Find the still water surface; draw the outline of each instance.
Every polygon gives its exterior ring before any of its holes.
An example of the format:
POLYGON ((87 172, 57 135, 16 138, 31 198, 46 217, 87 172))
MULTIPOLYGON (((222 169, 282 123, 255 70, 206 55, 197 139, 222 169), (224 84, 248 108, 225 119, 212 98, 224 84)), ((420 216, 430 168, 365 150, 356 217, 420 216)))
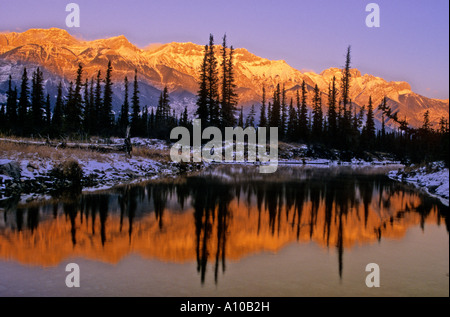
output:
POLYGON ((383 168, 307 167, 280 167, 275 174, 262 175, 253 167, 222 166, 211 168, 192 176, 119 187, 105 192, 75 195, 71 193, 49 201, 22 205, 12 202, 3 202, 0 223, 0 296, 296 296, 449 296, 449 255, 448 208, 438 201, 404 185, 388 180, 383 168), (365 283, 367 273, 364 269, 368 263, 377 263, 380 268, 381 288, 368 288, 365 283), (68 288, 65 284, 67 264, 73 262, 80 266, 81 288, 68 288))

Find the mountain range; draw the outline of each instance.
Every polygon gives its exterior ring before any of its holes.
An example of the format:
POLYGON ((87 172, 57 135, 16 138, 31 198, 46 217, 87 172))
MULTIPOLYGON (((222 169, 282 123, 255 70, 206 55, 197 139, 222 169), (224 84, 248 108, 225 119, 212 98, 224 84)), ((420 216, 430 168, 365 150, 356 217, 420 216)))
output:
MULTIPOLYGON (((140 92, 141 104, 155 107, 161 90, 165 85, 169 89, 171 105, 179 114, 187 105, 190 116, 194 114, 200 66, 203 60, 204 46, 191 43, 172 43, 150 46, 144 49, 139 48, 132 44, 123 35, 106 39, 87 41, 75 38, 63 29, 52 28, 48 29, 30 29, 21 33, 12 32, 0 34, 0 103, 5 102, 8 78, 11 73, 15 86, 19 87, 23 69, 27 66, 29 77, 35 68, 40 67, 43 71, 45 80, 44 84, 54 104, 58 82, 62 81, 66 92, 69 82, 74 80, 78 64, 83 64, 83 77, 90 79, 96 76, 98 69, 104 74, 109 60, 111 60, 114 97, 113 101, 114 111, 118 110, 123 101, 123 82, 125 75, 131 81, 137 68, 140 92)), ((311 72, 302 72, 292 67, 282 60, 275 61, 256 56, 243 48, 237 48, 235 52, 235 74, 239 104, 248 109, 251 104, 260 105, 263 85, 266 89, 268 101, 277 84, 285 85, 288 100, 293 97, 303 81, 307 84, 309 104, 311 103, 313 87, 317 84, 322 93, 322 98, 325 112, 328 86, 334 75, 339 84, 342 72, 340 68, 329 68, 318 74, 311 72)), ((431 99, 413 92, 407 82, 388 82, 382 78, 367 74, 362 75, 358 69, 352 69, 350 97, 357 109, 368 103, 370 95, 376 107, 385 95, 388 99, 388 105, 395 111, 399 111, 399 118, 406 118, 412 126, 417 127, 422 124, 424 113, 429 109, 431 121, 436 124, 440 117, 449 117, 449 100, 431 99)), ((382 114, 376 110, 375 115, 379 124, 382 114)), ((220 46, 216 46, 217 56, 220 64, 220 46)))

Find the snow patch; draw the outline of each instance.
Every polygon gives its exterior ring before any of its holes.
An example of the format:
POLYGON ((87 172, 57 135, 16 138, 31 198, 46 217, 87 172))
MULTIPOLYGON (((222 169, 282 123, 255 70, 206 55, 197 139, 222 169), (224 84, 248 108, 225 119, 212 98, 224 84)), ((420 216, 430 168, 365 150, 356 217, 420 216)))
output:
POLYGON ((392 171, 387 174, 392 179, 412 184, 416 187, 422 189, 432 196, 440 199, 443 204, 449 207, 449 169, 444 167, 444 162, 435 162, 429 165, 406 170, 401 168, 397 171, 392 171))

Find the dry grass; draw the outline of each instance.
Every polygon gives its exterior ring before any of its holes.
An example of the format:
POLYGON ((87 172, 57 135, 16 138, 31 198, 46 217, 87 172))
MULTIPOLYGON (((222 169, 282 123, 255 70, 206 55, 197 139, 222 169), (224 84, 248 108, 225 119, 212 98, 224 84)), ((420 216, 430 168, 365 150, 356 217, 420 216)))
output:
POLYGON ((170 150, 168 149, 164 150, 156 149, 151 149, 144 147, 138 147, 134 146, 132 150, 132 155, 145 158, 149 158, 157 161, 164 162, 170 161, 170 150))
MULTIPOLYGON (((52 145, 41 144, 27 144, 4 141, 0 140, 0 157, 11 158, 15 158, 20 160, 27 159, 32 159, 38 157, 43 159, 50 160, 57 162, 64 161, 73 158, 90 161, 106 162, 110 157, 108 154, 89 149, 77 148, 64 148, 52 145)), ((147 158, 162 162, 166 162, 170 160, 170 151, 168 150, 150 149, 146 147, 138 147, 134 146, 132 152, 133 157, 138 157, 147 158)), ((14 138, 15 141, 24 141, 22 142, 33 141, 30 139, 14 138)), ((125 155, 125 152, 117 151, 116 153, 125 155)))
POLYGON ((62 161, 70 158, 74 158, 86 160, 94 160, 102 162, 106 159, 106 156, 100 153, 91 150, 71 148, 59 148, 47 145, 42 145, 24 144, 0 141, 0 156, 9 157, 15 157, 19 159, 29 159, 34 158, 37 156, 41 158, 56 161, 62 161))

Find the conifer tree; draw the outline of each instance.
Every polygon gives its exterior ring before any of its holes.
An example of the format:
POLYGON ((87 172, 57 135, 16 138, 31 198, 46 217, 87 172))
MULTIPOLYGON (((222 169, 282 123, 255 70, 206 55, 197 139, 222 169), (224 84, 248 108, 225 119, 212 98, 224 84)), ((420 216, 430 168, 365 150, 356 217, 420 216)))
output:
POLYGON ((313 138, 317 140, 320 140, 322 135, 323 121, 323 116, 321 100, 321 93, 316 83, 314 90, 313 105, 313 113, 312 134, 313 138))
POLYGON ((82 122, 82 114, 83 104, 81 92, 82 86, 82 66, 80 63, 77 71, 77 75, 75 83, 75 87, 69 95, 69 99, 66 106, 66 129, 68 133, 77 133, 81 132, 82 122))
POLYGON ((227 50, 226 33, 223 38, 222 49, 221 47, 222 53, 222 60, 221 64, 222 74, 222 84, 221 109, 220 107, 221 115, 221 128, 223 129, 228 126, 233 126, 235 122, 229 122, 234 120, 234 116, 232 111, 229 107, 228 102, 228 67, 229 67, 227 50))
POLYGON ((205 45, 204 52, 204 56, 200 71, 200 77, 199 90, 197 94, 197 107, 196 114, 197 118, 201 120, 202 124, 209 125, 208 97, 207 80, 207 70, 208 66, 207 64, 208 58, 207 60, 208 54, 208 45, 205 45))
POLYGON ((59 82, 58 86, 56 102, 55 104, 54 111, 52 119, 52 129, 54 133, 60 133, 62 129, 63 125, 64 116, 63 111, 63 107, 62 84, 63 83, 59 82))
POLYGON ((159 97, 158 105, 156 113, 156 120, 158 124, 165 125, 169 124, 169 122, 171 118, 171 113, 169 96, 167 86, 165 86, 159 97))
POLYGON ((267 108, 267 126, 270 127, 272 122, 272 117, 271 119, 272 113, 272 104, 269 100, 267 108))
POLYGON ((103 98, 103 105, 101 113, 101 118, 100 122, 102 123, 102 134, 108 135, 112 132, 110 131, 112 124, 112 83, 111 76, 112 70, 111 61, 109 61, 108 64, 105 78, 105 82, 103 98))
POLYGON ((171 113, 169 96, 167 86, 165 86, 159 97, 158 106, 156 111, 155 118, 154 128, 157 138, 168 138, 170 131, 174 124, 174 119, 171 113))
POLYGON ((302 141, 306 142, 308 139, 308 116, 307 103, 306 99, 307 99, 306 85, 305 81, 303 81, 301 87, 301 107, 300 109, 298 122, 299 128, 300 137, 302 141))
MULTIPOLYGON (((167 86, 165 86, 163 90, 163 95, 162 93, 163 98, 162 101, 163 105, 164 115, 166 122, 171 117, 171 111, 169 95, 167 86)), ((173 118, 174 116, 174 115, 172 116, 173 118)))
POLYGON ((281 116, 280 107, 281 107, 280 102, 281 102, 280 97, 281 92, 280 90, 280 86, 281 85, 277 84, 277 88, 274 92, 273 99, 273 103, 271 109, 271 113, 270 120, 271 118, 270 126, 273 127, 279 127, 279 129, 281 125, 281 121, 280 114, 281 116))
POLYGON ((296 121, 295 130, 295 134, 294 132, 295 138, 292 140, 297 142, 300 136, 300 125, 299 120, 301 109, 301 104, 299 91, 297 88, 296 93, 296 106, 295 117, 296 115, 295 123, 296 121))
POLYGON ((431 125, 429 115, 429 110, 428 110, 424 113, 423 118, 423 123, 421 129, 426 132, 430 132, 431 130, 431 125))
POLYGON ((27 124, 27 118, 29 103, 29 94, 28 81, 27 72, 26 68, 24 68, 22 76, 21 87, 21 92, 19 100, 18 109, 18 124, 21 128, 21 129, 23 133, 27 124))
POLYGON ((286 91, 284 83, 283 85, 281 94, 280 111, 280 117, 279 134, 281 139, 285 139, 286 134, 287 118, 286 91))
POLYGON ((95 129, 91 132, 94 133, 100 133, 100 132, 102 128, 102 124, 98 121, 103 118, 103 106, 101 80, 101 73, 100 69, 97 73, 96 82, 95 92, 93 113, 92 118, 93 122, 96 122, 95 129))
POLYGON ((92 116, 93 109, 92 97, 91 95, 92 91, 90 91, 89 86, 89 82, 87 78, 85 79, 84 90, 84 104, 83 123, 84 131, 89 133, 90 131, 92 116))
POLYGON ((86 131, 91 134, 95 133, 97 124, 96 120, 97 116, 97 114, 95 102, 95 96, 94 79, 92 76, 90 81, 89 96, 89 107, 87 124, 88 124, 86 131))
POLYGON ((373 105, 371 95, 369 98, 368 109, 367 113, 366 124, 363 131, 363 138, 366 146, 370 149, 372 148, 374 143, 375 137, 375 125, 374 118, 373 105))
POLYGON ((234 47, 231 45, 230 49, 228 61, 228 65, 227 72, 228 70, 227 91, 227 105, 228 109, 227 109, 229 120, 227 123, 230 127, 235 125, 235 116, 236 108, 238 101, 238 96, 236 92, 235 76, 234 71, 234 47))
POLYGON ((140 134, 141 135, 144 137, 148 137, 148 120, 149 122, 148 108, 149 107, 145 106, 142 111, 142 116, 140 128, 141 129, 140 134))
POLYGON ((255 118, 256 114, 255 107, 256 106, 252 105, 250 111, 247 116, 245 127, 255 127, 255 118))
POLYGON ((182 115, 181 120, 181 125, 185 127, 188 127, 188 115, 187 106, 186 106, 182 115))
POLYGON ((260 116, 259 127, 267 127, 266 107, 266 93, 265 88, 263 85, 262 96, 262 102, 260 116))
POLYGON ((139 90, 137 76, 137 69, 135 69, 134 81, 133 85, 132 106, 131 132, 132 135, 140 135, 144 133, 141 122, 140 113, 141 112, 139 98, 139 90))
POLYGON ((32 81, 31 107, 31 117, 32 129, 37 132, 41 130, 43 126, 43 117, 44 101, 43 78, 43 74, 39 66, 33 74, 32 81))
POLYGON ((151 112, 149 119, 149 133, 153 138, 154 134, 155 122, 155 118, 154 107, 152 107, 151 112))
POLYGON ((439 126, 438 131, 440 134, 444 134, 449 132, 449 121, 445 117, 441 117, 439 121, 439 126))
POLYGON ((157 121, 158 125, 164 125, 164 112, 163 99, 163 95, 161 91, 158 101, 158 105, 156 109, 155 117, 156 123, 157 121))
POLYGON ((241 105, 240 112, 238 122, 238 126, 244 128, 244 119, 243 112, 243 108, 241 105))
POLYGON ((220 126, 220 118, 219 95, 219 85, 218 70, 217 68, 218 64, 217 60, 215 56, 214 43, 214 39, 211 33, 208 47, 207 58, 207 67, 206 80, 208 93, 207 98, 207 104, 209 115, 209 124, 213 126, 220 126))
POLYGON ((345 149, 348 149, 351 145, 352 126, 351 123, 351 110, 350 89, 351 71, 350 67, 351 59, 350 53, 352 48, 348 45, 345 66, 343 70, 342 80, 341 85, 341 92, 342 90, 339 117, 339 129, 341 133, 341 140, 345 149))
POLYGON ((51 126, 51 107, 50 98, 49 94, 47 94, 45 104, 45 126, 47 131, 49 131, 51 126))
POLYGON ((335 76, 333 76, 331 87, 329 84, 328 95, 328 111, 327 115, 328 119, 328 138, 332 138, 337 136, 337 119, 336 103, 337 99, 336 82, 335 76))
POLYGON ((126 130, 129 124, 129 112, 128 91, 128 80, 126 76, 125 75, 124 82, 124 87, 125 91, 124 96, 124 101, 122 105, 121 111, 119 119, 119 129, 121 133, 125 133, 126 130))
POLYGON ((12 79, 10 74, 8 84, 7 98, 6 107, 6 115, 7 125, 11 127, 15 127, 18 118, 17 109, 17 93, 16 91, 12 89, 12 79))
POLYGON ((290 141, 294 141, 296 136, 297 128, 297 114, 293 105, 293 100, 291 97, 289 108, 289 113, 288 120, 289 118, 287 129, 287 137, 290 141))
POLYGON ((386 132, 385 131, 385 117, 386 111, 388 107, 387 104, 387 100, 386 95, 382 100, 378 108, 382 113, 382 117, 381 124, 382 122, 381 135, 381 142, 383 142, 384 141, 386 132))
POLYGON ((0 109, 0 130, 1 132, 5 132, 6 130, 6 106, 5 104, 1 104, 0 109))

